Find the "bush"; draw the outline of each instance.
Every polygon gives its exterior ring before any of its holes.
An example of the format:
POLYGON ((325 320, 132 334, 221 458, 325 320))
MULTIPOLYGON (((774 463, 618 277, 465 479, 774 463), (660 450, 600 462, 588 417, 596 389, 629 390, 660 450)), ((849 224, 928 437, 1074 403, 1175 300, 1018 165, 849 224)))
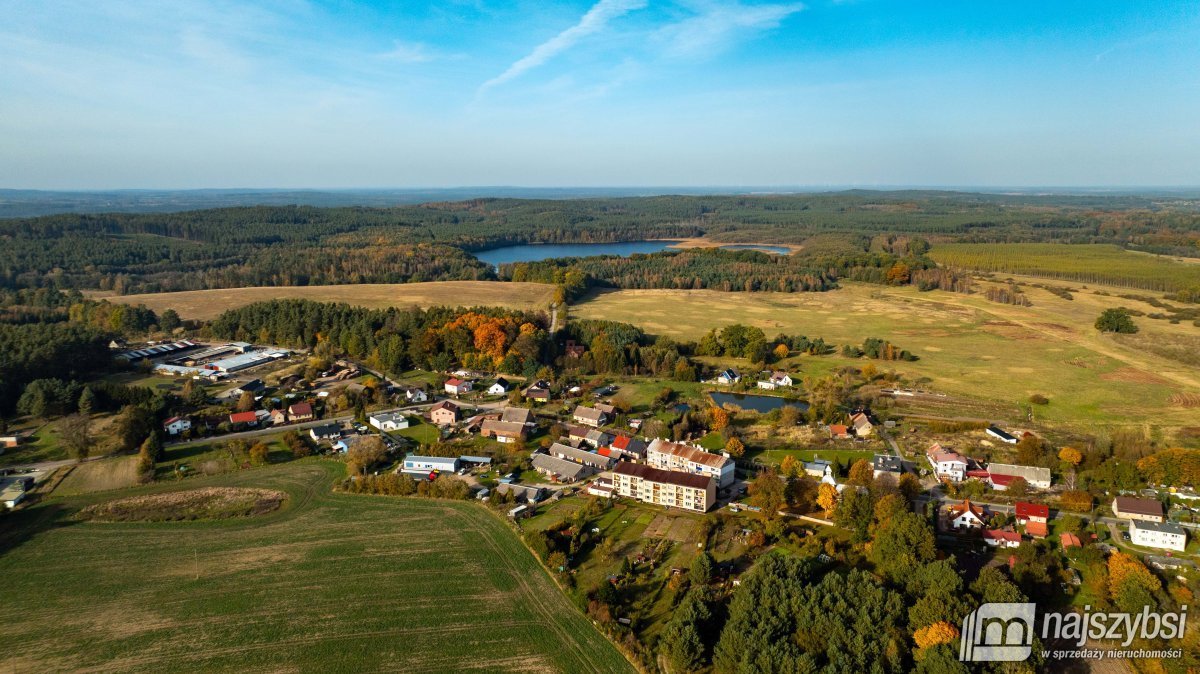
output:
POLYGON ((1050 403, 1049 398, 1042 394, 1034 394, 1030 396, 1029 401, 1030 403, 1038 405, 1046 405, 1050 403))

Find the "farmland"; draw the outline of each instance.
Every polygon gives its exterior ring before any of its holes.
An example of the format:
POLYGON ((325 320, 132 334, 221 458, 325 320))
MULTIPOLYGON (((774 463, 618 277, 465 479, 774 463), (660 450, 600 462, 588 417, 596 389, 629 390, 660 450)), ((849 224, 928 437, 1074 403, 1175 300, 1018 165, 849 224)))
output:
POLYGON ((107 297, 110 301, 144 305, 157 312, 172 308, 184 319, 209 320, 224 311, 260 301, 275 299, 305 299, 324 302, 341 302, 368 308, 445 305, 450 306, 496 306, 525 310, 547 308, 554 289, 549 285, 533 283, 501 283, 482 281, 445 281, 401 284, 366 284, 274 287, 252 287, 145 294, 107 297))
POLYGON ((936 245, 929 256, 944 266, 1010 274, 1019 274, 1058 279, 1082 283, 1100 283, 1129 288, 1168 291, 1200 286, 1200 266, 1170 258, 1127 251, 1113 245, 1077 245, 1042 243, 997 244, 954 243, 936 245))
MULTIPOLYGON (((95 669, 175 671, 219 670, 372 671, 632 671, 623 657, 562 594, 526 549, 497 517, 471 503, 345 495, 328 491, 343 469, 335 463, 307 459, 286 465, 188 481, 188 486, 252 487, 284 491, 289 495, 281 510, 247 519, 169 523, 83 523, 71 517, 75 510, 114 496, 55 497, 12 515, 0 543, 0 566, 10 618, 0 630, 0 671, 57 671, 95 669)), ((179 485, 165 484, 124 491, 121 496, 167 492, 179 485)))
MULTIPOLYGON (((822 337, 833 344, 860 343, 867 337, 885 338, 921 357, 916 363, 878 363, 881 367, 907 374, 914 381, 929 378, 923 386, 968 400, 987 401, 996 419, 1023 419, 1022 404, 1035 392, 1050 396, 1052 403, 1036 411, 1041 421, 1092 426, 1097 423, 1177 427, 1195 424, 1194 410, 1176 402, 1200 392, 1200 377, 1193 366, 1096 332, 1092 324, 1103 308, 1120 305, 1147 312, 1155 309, 1142 302, 1079 290, 1070 301, 1041 288, 1024 288, 1034 306, 1021 307, 992 303, 980 296, 934 291, 921 293, 910 287, 891 287, 846 283, 842 289, 821 293, 726 293, 703 290, 627 290, 601 293, 570 310, 573 317, 602 318, 633 323, 654 334, 697 340, 708 330, 737 322, 762 328, 769 337, 782 333, 822 337)), ((1198 331, 1194 326, 1140 318, 1140 339, 1160 339, 1163 343, 1185 342, 1198 331)), ((821 375, 842 364, 864 362, 834 355, 820 357, 802 356, 791 359, 805 375, 821 375)))

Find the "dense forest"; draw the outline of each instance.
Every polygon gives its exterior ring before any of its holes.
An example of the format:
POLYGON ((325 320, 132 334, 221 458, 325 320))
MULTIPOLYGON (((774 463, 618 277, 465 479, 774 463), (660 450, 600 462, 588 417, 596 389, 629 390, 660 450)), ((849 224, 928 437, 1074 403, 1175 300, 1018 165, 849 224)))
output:
MULTIPOLYGON (((128 293, 259 285, 304 285, 492 278, 493 271, 470 255, 471 251, 524 242, 603 242, 704 236, 718 242, 800 243, 814 257, 827 250, 872 252, 874 236, 919 237, 936 245, 945 242, 1004 242, 1107 243, 1134 250, 1190 256, 1200 256, 1200 212, 1192 201, 1165 198, 992 195, 940 192, 849 192, 822 194, 765 196, 677 196, 554 200, 488 199, 387 208, 241 207, 170 213, 62 215, 0 221, 0 288, 98 288, 128 293)), ((821 266, 811 267, 809 259, 801 269, 789 270, 784 286, 824 285, 821 266)), ((654 271, 607 269, 598 277, 626 279, 630 286, 654 271)), ((721 286, 727 281, 695 268, 682 276, 721 286)), ((748 271, 751 285, 760 285, 759 268, 748 271)), ((729 285, 744 285, 748 279, 740 276, 729 285)))

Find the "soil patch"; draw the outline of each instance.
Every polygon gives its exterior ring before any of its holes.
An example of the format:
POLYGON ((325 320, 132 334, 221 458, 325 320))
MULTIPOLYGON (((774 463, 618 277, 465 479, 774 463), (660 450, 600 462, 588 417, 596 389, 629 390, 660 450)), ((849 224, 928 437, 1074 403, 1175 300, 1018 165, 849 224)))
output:
POLYGON ((89 506, 80 511, 79 516, 85 520, 114 522, 121 521, 178 521, 208 519, 221 519, 261 515, 277 510, 286 498, 286 493, 273 490, 245 488, 215 487, 125 498, 89 506))

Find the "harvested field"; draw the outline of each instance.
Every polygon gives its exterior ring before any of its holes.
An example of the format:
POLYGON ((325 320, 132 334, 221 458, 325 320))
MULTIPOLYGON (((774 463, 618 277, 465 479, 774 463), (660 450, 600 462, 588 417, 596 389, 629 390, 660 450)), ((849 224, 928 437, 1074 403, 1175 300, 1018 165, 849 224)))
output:
POLYGON ((407 284, 367 284, 312 286, 251 287, 117 296, 106 296, 109 301, 131 304, 143 304, 157 312, 173 308, 182 318, 202 320, 211 319, 226 310, 265 300, 278 299, 306 299, 323 302, 341 302, 371 308, 448 305, 453 306, 496 306, 527 310, 548 308, 554 288, 547 284, 476 281, 445 281, 407 284))
POLYGON ((1170 384, 1169 380, 1163 378, 1148 372, 1134 368, 1124 367, 1099 376, 1103 380, 1135 383, 1158 384, 1170 384))
POLYGON ((71 467, 69 473, 55 489, 54 494, 58 496, 79 495, 93 492, 120 489, 132 486, 137 483, 137 468, 138 460, 136 456, 124 456, 85 462, 71 467))
MULTIPOLYGON (((5 606, 10 615, 0 627, 0 672, 85 671, 153 671, 159 674, 204 671, 300 672, 463 672, 631 672, 635 671, 559 589, 502 519, 474 503, 332 493, 331 482, 344 476, 344 466, 331 461, 310 459, 189 482, 204 487, 265 489, 289 494, 281 508, 254 518, 179 522, 87 522, 72 517, 79 508, 101 501, 99 496, 45 499, 33 507, 13 512, 0 525, 0 574, 5 580, 5 606)), ((173 484, 136 488, 137 497, 179 490, 173 484)))
POLYGON ((1171 404, 1177 406, 1185 408, 1195 408, 1200 407, 1200 394, 1190 393, 1176 393, 1171 396, 1170 400, 1171 404))
POLYGON ((80 518, 93 521, 124 522, 138 521, 155 522, 246 517, 265 514, 278 509, 286 498, 286 494, 278 490, 223 487, 206 488, 130 497, 88 506, 79 512, 80 518))

